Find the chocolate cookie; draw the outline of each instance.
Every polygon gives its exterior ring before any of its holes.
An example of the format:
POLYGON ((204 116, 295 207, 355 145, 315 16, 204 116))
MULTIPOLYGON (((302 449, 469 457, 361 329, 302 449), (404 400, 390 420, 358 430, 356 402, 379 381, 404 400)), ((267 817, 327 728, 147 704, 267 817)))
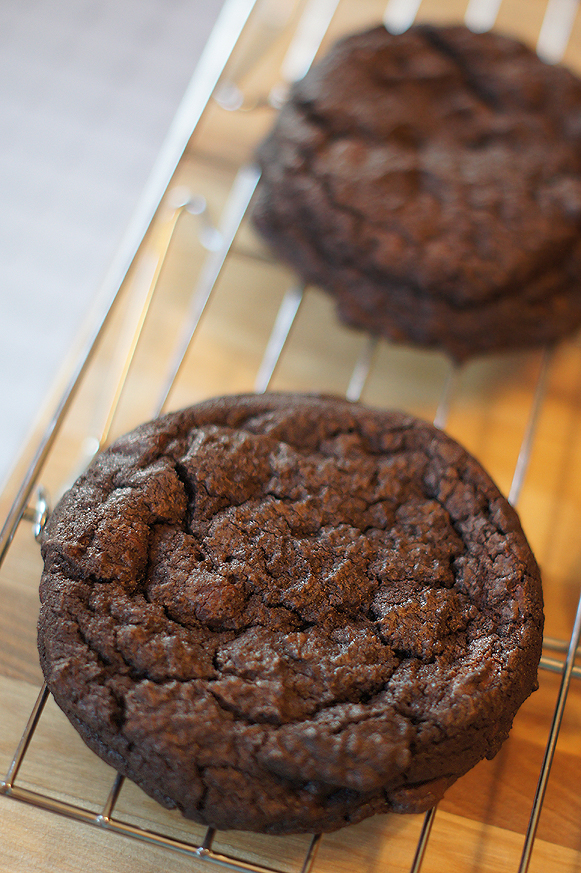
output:
POLYGON ((295 86, 272 131, 257 152, 263 175, 254 214, 254 223, 276 253, 308 282, 319 285, 335 296, 341 318, 349 324, 403 342, 443 349, 458 361, 482 352, 551 343, 581 325, 581 81, 563 67, 545 64, 523 44, 495 33, 476 34, 461 26, 440 27, 420 25, 396 36, 381 27, 344 39, 295 86))
POLYGON ((39 649, 43 672, 56 700, 91 749, 163 804, 209 826, 279 833, 331 830, 383 811, 416 812, 430 808, 456 778, 485 756, 493 757, 506 737, 518 707, 535 687, 543 623, 540 575, 516 514, 478 463, 439 429, 408 416, 327 397, 274 394, 221 398, 146 423, 102 453, 62 499, 44 530, 39 649))

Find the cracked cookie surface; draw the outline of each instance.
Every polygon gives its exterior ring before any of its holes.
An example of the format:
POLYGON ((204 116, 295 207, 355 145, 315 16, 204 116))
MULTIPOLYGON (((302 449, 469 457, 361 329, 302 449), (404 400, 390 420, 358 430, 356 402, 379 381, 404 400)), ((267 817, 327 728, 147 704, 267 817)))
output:
POLYGON ((58 703, 92 749, 165 805, 209 826, 279 833, 332 830, 380 811, 423 811, 439 799, 446 787, 483 757, 494 755, 507 735, 518 707, 534 688, 542 638, 542 597, 538 570, 516 514, 481 467, 461 447, 432 426, 400 413, 374 410, 334 398, 289 394, 222 397, 143 425, 103 452, 61 500, 43 532, 39 652, 46 681, 58 703))
POLYGON ((335 296, 340 317, 349 324, 406 343, 441 348, 458 361, 478 353, 547 343, 571 333, 581 322, 581 81, 562 66, 544 64, 528 47, 496 33, 474 34, 464 27, 418 25, 396 36, 379 27, 344 39, 295 86, 272 131, 257 152, 262 174, 253 221, 274 251, 307 281, 321 286, 335 296))

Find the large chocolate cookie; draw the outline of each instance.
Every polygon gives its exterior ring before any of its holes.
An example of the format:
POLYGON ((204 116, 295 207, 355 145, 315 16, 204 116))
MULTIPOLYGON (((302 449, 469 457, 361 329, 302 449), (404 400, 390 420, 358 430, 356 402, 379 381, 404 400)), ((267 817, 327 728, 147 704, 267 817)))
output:
POLYGON ((539 572, 515 513, 474 459, 442 432, 411 417, 330 398, 277 394, 221 398, 143 425, 99 456, 57 506, 44 532, 39 650, 46 683, 90 748, 167 807, 179 807, 185 816, 212 826, 278 833, 334 829, 380 811, 423 811, 439 799, 447 786, 484 756, 494 756, 507 735, 518 707, 535 687, 543 620, 539 572))
POLYGON ((396 37, 381 27, 343 40, 293 88, 273 130, 258 151, 263 177, 254 214, 255 224, 279 256, 293 266, 305 280, 319 285, 335 295, 341 317, 348 323, 402 342, 442 348, 458 361, 479 352, 537 345, 558 339, 581 325, 581 82, 563 67, 547 65, 522 44, 494 33, 474 34, 465 28, 420 25, 396 37))

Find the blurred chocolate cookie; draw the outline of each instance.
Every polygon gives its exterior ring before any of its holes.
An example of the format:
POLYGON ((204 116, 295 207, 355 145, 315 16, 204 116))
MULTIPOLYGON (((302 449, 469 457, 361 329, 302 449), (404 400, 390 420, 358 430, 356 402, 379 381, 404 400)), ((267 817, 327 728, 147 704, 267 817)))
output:
POLYGON ((403 342, 442 349, 458 360, 484 352, 547 344, 575 330, 581 322, 581 81, 565 68, 546 64, 520 42, 494 33, 473 33, 462 26, 416 26, 397 36, 380 27, 344 39, 294 87, 273 129, 257 153, 263 173, 253 220, 277 255, 293 267, 304 280, 328 290, 336 300, 340 317, 350 325, 403 342))

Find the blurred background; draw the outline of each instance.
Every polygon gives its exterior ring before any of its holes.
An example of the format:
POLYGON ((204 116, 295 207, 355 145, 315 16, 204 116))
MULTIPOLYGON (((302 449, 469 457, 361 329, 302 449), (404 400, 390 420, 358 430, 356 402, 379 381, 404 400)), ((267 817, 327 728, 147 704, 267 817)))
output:
POLYGON ((87 313, 124 232, 224 0, 0 0, 0 488, 5 481, 87 313))

